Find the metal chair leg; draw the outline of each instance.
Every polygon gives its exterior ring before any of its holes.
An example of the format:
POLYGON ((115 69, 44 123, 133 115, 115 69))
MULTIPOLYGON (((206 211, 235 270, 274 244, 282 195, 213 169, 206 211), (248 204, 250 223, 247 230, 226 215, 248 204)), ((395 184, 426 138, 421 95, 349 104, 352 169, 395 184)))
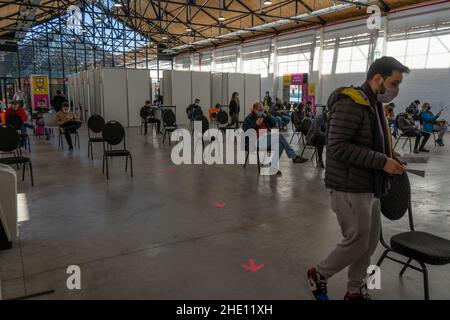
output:
POLYGON ((106 157, 106 168, 107 180, 109 180, 109 170, 108 161, 108 157, 106 157))
POLYGON ((102 172, 102 174, 104 174, 105 168, 105 154, 103 157, 102 172))
POLYGON ((400 277, 402 277, 407 268, 412 260, 413 259, 409 258, 406 263, 401 270, 399 274, 400 277))
POLYGON ((429 300, 429 288, 428 275, 428 271, 426 265, 421 261, 416 260, 421 265, 423 272, 424 290, 424 298, 425 300, 429 300))
POLYGON ((24 181, 25 177, 25 171, 26 163, 23 163, 22 177, 22 181, 24 181))
POLYGON ((290 140, 290 144, 291 144, 296 133, 295 130, 292 135, 290 140))
POLYGON ((244 164, 244 168, 245 168, 249 157, 249 151, 246 151, 246 155, 244 164))
POLYGON ((303 148, 303 149, 301 153, 300 157, 302 157, 306 149, 307 145, 306 144, 303 148))
POLYGON ((127 172, 128 166, 128 156, 126 156, 126 161, 125 172, 127 172))
POLYGON ((130 165, 131 177, 133 177, 133 168, 132 157, 130 154, 129 158, 130 156, 130 165))
POLYGON ((31 160, 29 163, 30 169, 31 185, 34 186, 34 181, 33 172, 31 160))
POLYGON ((380 267, 385 258, 390 251, 389 249, 386 249, 381 256, 376 265, 379 267, 380 267))

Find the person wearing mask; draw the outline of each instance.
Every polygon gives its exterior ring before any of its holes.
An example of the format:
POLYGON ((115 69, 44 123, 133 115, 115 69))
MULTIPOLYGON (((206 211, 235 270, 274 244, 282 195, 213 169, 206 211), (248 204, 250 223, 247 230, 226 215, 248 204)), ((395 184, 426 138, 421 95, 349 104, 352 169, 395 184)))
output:
POLYGON ((394 112, 395 106, 396 105, 392 102, 384 106, 384 109, 386 118, 388 121, 388 125, 393 128, 393 137, 396 138, 397 138, 397 130, 398 130, 396 122, 396 116, 394 112))
POLYGON ((229 127, 234 127, 236 130, 239 126, 239 122, 240 104, 239 93, 237 92, 233 92, 232 97, 229 104, 229 113, 231 120, 229 127))
POLYGON ((431 134, 420 130, 420 126, 415 124, 414 119, 413 121, 414 111, 410 109, 405 113, 399 114, 397 118, 398 127, 404 135, 411 137, 415 137, 414 153, 424 152, 428 152, 430 151, 424 148, 431 134), (422 138, 422 144, 420 142, 422 138), (419 147, 420 144, 420 149, 419 147))
POLYGON ((216 121, 217 119, 217 115, 222 109, 220 104, 218 103, 216 103, 215 106, 211 106, 208 110, 209 118, 210 121, 216 121))
POLYGON ((69 150, 72 151, 73 149, 71 134, 76 132, 76 130, 80 127, 81 123, 78 119, 75 113, 71 112, 69 106, 68 102, 63 102, 61 111, 57 112, 55 116, 55 123, 60 127, 61 133, 63 133, 67 142, 69 146, 69 150))
POLYGON ((156 111, 157 107, 153 107, 151 103, 151 101, 147 100, 144 105, 140 110, 140 116, 144 123, 144 135, 147 135, 148 131, 148 124, 151 123, 156 123, 157 127, 157 133, 160 133, 161 122, 160 120, 156 118, 156 111))
POLYGON ((412 111, 414 121, 418 121, 420 120, 419 113, 420 100, 416 100, 410 104, 406 109, 405 112, 409 112, 412 111))
MULTIPOLYGON (((265 131, 270 131, 276 124, 273 118, 264 110, 263 106, 259 101, 252 106, 252 111, 245 119, 243 124, 243 128, 244 132, 250 129, 252 129, 256 131, 258 137, 265 131)), ((294 164, 304 163, 308 161, 308 159, 302 158, 297 155, 283 135, 279 134, 279 156, 281 156, 284 150, 287 156, 292 160, 294 164)), ((278 176, 282 175, 281 171, 277 171, 278 176)), ((270 147, 270 142, 268 142, 268 147, 270 147)))
POLYGON ((272 105, 270 111, 272 115, 277 123, 280 130, 287 131, 287 128, 286 128, 290 121, 290 117, 282 104, 282 103, 281 99, 277 98, 276 99, 276 103, 272 105))
POLYGON ((319 168, 324 168, 323 156, 323 152, 324 148, 327 143, 327 138, 328 124, 331 114, 328 107, 324 107, 322 112, 313 120, 312 125, 307 135, 306 140, 308 144, 315 147, 317 151, 318 160, 318 164, 317 164, 319 168))
POLYGON ((33 129, 35 127, 34 126, 27 123, 28 115, 24 108, 22 106, 22 100, 13 100, 10 107, 6 109, 5 114, 5 120, 7 124, 8 122, 8 117, 19 117, 22 121, 22 125, 19 129, 22 135, 21 140, 21 146, 25 146, 26 136, 25 138, 27 128, 33 129))
POLYGON ((300 132, 302 123, 305 117, 304 109, 304 105, 301 101, 296 108, 295 108, 293 113, 292 116, 293 123, 296 131, 299 132, 300 132))
POLYGON ((269 109, 272 105, 272 99, 270 95, 269 91, 266 91, 263 101, 263 107, 266 107, 264 108, 269 109))
POLYGON ((390 175, 401 175, 406 172, 405 163, 391 147, 389 131, 382 104, 391 102, 398 94, 404 73, 409 73, 410 69, 391 57, 381 57, 373 62, 369 68, 365 84, 358 88, 350 87, 337 89, 330 95, 327 105, 331 113, 328 129, 328 136, 325 184, 330 191, 331 206, 337 217, 343 239, 329 255, 315 266, 307 271, 308 284, 312 294, 318 300, 328 300, 327 289, 327 279, 348 267, 348 284, 344 300, 370 300, 370 296, 362 290, 370 261, 379 241, 381 227, 379 198, 387 193, 389 184, 390 175))
POLYGON ((304 110, 305 116, 305 117, 309 118, 313 118, 314 116, 312 105, 311 101, 307 101, 305 104, 304 110))
POLYGON ((188 106, 187 110, 186 108, 186 113, 188 117, 189 120, 196 120, 194 119, 193 118, 196 113, 198 115, 202 110, 200 104, 200 99, 196 98, 198 99, 195 99, 194 103, 188 106), (198 111, 199 110, 201 111, 198 111))
POLYGON ((431 111, 431 105, 428 103, 423 103, 422 110, 420 114, 420 120, 424 131, 433 135, 433 131, 438 133, 438 138, 435 142, 440 146, 445 146, 443 139, 448 129, 447 121, 443 120, 439 121, 438 120, 444 110, 440 110, 435 116, 431 111))
POLYGON ((61 111, 62 105, 63 102, 67 100, 66 99, 63 93, 59 90, 58 91, 57 89, 56 94, 53 98, 52 105, 54 110, 57 112, 61 111))

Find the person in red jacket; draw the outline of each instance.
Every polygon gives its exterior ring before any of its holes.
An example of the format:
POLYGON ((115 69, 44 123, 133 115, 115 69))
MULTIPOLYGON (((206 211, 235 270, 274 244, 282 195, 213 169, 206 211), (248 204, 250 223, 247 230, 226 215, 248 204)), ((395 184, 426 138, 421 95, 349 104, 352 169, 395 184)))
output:
MULTIPOLYGON (((22 135, 26 135, 26 128, 30 128, 32 129, 35 127, 25 122, 28 120, 28 115, 26 112, 22 107, 19 101, 12 101, 11 105, 8 109, 7 107, 5 114, 5 119, 7 123, 8 116, 19 116, 22 120, 23 123, 21 128, 20 129, 22 135)), ((21 142, 21 146, 24 146, 25 142, 25 137, 22 136, 21 142)))
POLYGON ((20 106, 18 101, 12 101, 11 105, 10 107, 6 109, 5 118, 6 118, 11 115, 16 115, 20 116, 20 117, 25 124, 26 120, 27 122, 28 116, 25 110, 21 107, 20 106))

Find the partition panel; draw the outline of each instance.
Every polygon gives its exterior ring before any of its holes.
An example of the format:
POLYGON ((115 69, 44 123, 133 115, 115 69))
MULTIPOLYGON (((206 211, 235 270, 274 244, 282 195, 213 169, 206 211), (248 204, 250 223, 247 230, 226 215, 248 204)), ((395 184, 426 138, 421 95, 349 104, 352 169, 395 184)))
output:
POLYGON ((188 106, 193 102, 192 92, 191 73, 188 71, 172 71, 172 105, 175 105, 177 107, 176 111, 177 123, 183 125, 187 125, 189 122, 185 111, 188 106))
POLYGON ((126 69, 119 68, 115 69, 111 68, 101 69, 102 79, 102 96, 104 112, 104 116, 106 121, 114 120, 120 122, 123 126, 127 126, 128 122, 127 101, 126 69))
POLYGON ((245 92, 244 99, 240 99, 243 101, 242 105, 243 109, 241 113, 243 118, 248 114, 250 109, 255 102, 259 102, 261 99, 261 79, 260 75, 254 74, 245 74, 245 92))
POLYGON ((211 106, 211 92, 210 88, 211 84, 211 73, 207 72, 191 72, 192 78, 192 98, 193 100, 197 98, 200 99, 200 104, 202 108, 204 114, 207 115, 209 107, 211 106))
POLYGON ((151 100, 151 80, 149 74, 147 70, 131 69, 127 69, 127 77, 128 99, 128 126, 139 126, 141 122, 140 114, 140 110, 142 106, 144 106, 146 100, 151 100))

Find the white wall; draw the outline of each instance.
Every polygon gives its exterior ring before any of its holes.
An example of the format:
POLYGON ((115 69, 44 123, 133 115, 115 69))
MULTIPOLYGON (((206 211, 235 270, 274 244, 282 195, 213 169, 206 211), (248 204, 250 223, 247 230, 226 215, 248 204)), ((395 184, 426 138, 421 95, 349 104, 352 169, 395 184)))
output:
POLYGON ((102 95, 104 115, 105 121, 109 121, 114 120, 120 122, 124 127, 128 125, 127 96, 126 69, 120 68, 105 68, 101 69, 102 85, 102 95))
POLYGON ((151 80, 149 74, 147 70, 135 69, 127 69, 127 85, 128 95, 127 93, 128 101, 128 126, 139 126, 141 122, 140 111, 141 107, 144 105, 146 100, 151 100, 151 80))
POLYGON ((192 87, 192 100, 196 99, 196 98, 200 99, 200 105, 205 116, 208 114, 208 110, 211 105, 211 72, 191 72, 192 81, 191 79, 192 87))

